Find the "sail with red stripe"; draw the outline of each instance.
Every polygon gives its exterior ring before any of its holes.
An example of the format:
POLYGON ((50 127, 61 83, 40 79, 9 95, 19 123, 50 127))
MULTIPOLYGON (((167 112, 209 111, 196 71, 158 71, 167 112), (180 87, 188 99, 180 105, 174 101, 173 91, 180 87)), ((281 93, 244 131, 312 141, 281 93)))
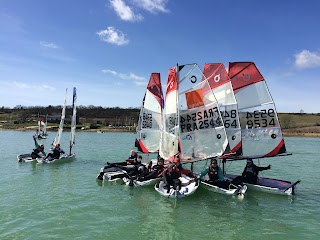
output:
POLYGON ((237 101, 242 135, 243 158, 252 157, 250 158, 271 157, 286 153, 286 149, 275 105, 267 86, 266 81, 256 66, 253 62, 233 62, 229 64, 229 74, 235 95, 237 101))
POLYGON ((176 154, 180 154, 181 161, 190 161, 208 159, 206 158, 222 156, 229 148, 228 140, 219 109, 219 105, 209 84, 203 73, 197 64, 187 64, 171 68, 169 72, 164 111, 164 127, 162 153, 166 151, 165 159, 170 159, 176 154))
POLYGON ((138 150, 144 153, 154 153, 159 151, 159 147, 161 135, 162 127, 162 120, 163 98, 162 89, 160 77, 160 73, 152 73, 150 77, 144 97, 142 102, 142 106, 140 112, 137 130, 136 146, 138 150))
POLYGON ((238 112, 237 102, 234 93, 230 79, 226 70, 222 63, 210 63, 204 65, 203 73, 209 84, 218 102, 221 113, 228 138, 228 140, 230 147, 230 152, 226 154, 233 156, 238 156, 242 154, 241 130, 238 112))

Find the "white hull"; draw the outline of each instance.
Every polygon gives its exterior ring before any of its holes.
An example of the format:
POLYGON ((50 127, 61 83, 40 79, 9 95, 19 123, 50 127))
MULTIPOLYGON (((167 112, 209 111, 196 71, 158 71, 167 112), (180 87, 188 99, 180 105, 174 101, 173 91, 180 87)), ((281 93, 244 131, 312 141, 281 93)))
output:
POLYGON ((109 169, 107 168, 106 170, 103 166, 100 170, 100 172, 97 177, 98 180, 101 180, 111 182, 123 183, 123 179, 127 174, 128 173, 120 168, 114 167, 113 167, 109 169))
POLYGON ((17 155, 17 158, 18 162, 36 162, 41 159, 43 158, 39 158, 33 159, 31 156, 31 154, 20 154, 22 155, 17 155))
POLYGON ((155 185, 155 190, 161 195, 168 198, 180 198, 188 196, 192 194, 196 191, 199 186, 199 184, 195 181, 191 181, 192 179, 186 176, 183 176, 179 178, 182 184, 182 186, 180 190, 176 190, 171 187, 169 191, 169 193, 164 187, 164 182, 162 181, 155 185))
POLYGON ((123 177, 123 180, 127 186, 136 186, 134 187, 141 186, 148 186, 153 185, 159 182, 160 180, 160 178, 151 179, 144 181, 132 180, 131 182, 129 178, 125 177, 124 179, 123 177))
POLYGON ((75 158, 75 154, 64 154, 62 155, 61 155, 59 159, 55 159, 49 158, 45 160, 43 158, 39 159, 38 157, 37 162, 41 164, 44 163, 51 163, 64 162, 69 160, 73 160, 75 158))
MULTIPOLYGON (((296 189, 296 185, 301 182, 300 181, 294 182, 287 181, 278 179, 266 178, 259 177, 258 180, 257 184, 253 184, 245 183, 248 187, 248 189, 253 190, 269 193, 283 195, 291 195, 295 194, 296 189)), ((230 179, 234 179, 237 175, 226 174, 225 176, 230 179)))
POLYGON ((220 187, 210 184, 206 182, 202 181, 201 184, 207 189, 211 191, 227 195, 233 195, 244 196, 247 190, 247 185, 239 186, 239 188, 229 189, 220 188, 220 187))

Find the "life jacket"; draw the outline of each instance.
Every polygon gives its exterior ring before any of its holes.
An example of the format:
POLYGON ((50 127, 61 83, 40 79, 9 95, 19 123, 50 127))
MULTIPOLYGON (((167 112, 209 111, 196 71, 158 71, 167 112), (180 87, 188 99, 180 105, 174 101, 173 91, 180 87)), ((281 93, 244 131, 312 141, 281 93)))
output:
POLYGON ((174 179, 179 178, 181 175, 180 169, 176 166, 173 166, 173 167, 167 170, 168 175, 172 177, 174 179))
POLYGON ((219 180, 218 171, 219 167, 211 168, 213 167, 209 166, 209 170, 208 175, 210 180, 213 181, 219 180))

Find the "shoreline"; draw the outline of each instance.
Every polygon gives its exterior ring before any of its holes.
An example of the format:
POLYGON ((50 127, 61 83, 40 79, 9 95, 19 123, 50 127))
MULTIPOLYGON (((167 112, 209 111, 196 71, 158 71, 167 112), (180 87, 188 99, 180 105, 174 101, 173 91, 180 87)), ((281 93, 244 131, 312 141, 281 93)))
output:
MULTIPOLYGON (((296 130, 291 129, 289 130, 283 130, 282 133, 284 137, 320 137, 320 132, 312 132, 304 131, 300 128, 296 130)), ((126 128, 117 128, 114 127, 110 128, 89 129, 84 130, 78 129, 77 130, 77 131, 86 132, 95 132, 99 133, 116 132, 129 132, 133 133, 137 132, 134 130, 130 130, 126 128)), ((8 130, 25 131, 36 130, 37 126, 24 127, 18 126, 13 127, 11 126, 6 127, 0 126, 0 130, 8 130)), ((54 126, 49 126, 47 129, 48 132, 53 132, 55 131, 59 128, 54 126)), ((68 130, 71 128, 65 127, 64 130, 68 130)))

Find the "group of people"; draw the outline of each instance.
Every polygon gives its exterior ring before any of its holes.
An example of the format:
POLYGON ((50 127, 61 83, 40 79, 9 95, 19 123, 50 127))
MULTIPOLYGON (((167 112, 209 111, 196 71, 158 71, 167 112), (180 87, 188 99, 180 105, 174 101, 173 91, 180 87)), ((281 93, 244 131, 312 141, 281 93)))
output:
MULTIPOLYGON (((183 174, 195 180, 199 180, 207 175, 208 177, 206 181, 210 184, 217 186, 221 188, 229 189, 231 185, 235 186, 247 183, 256 184, 257 182, 259 172, 270 169, 270 164, 266 167, 260 167, 254 164, 252 159, 247 159, 247 162, 242 174, 231 181, 225 179, 222 169, 218 165, 218 159, 212 158, 209 166, 204 169, 197 175, 192 171, 183 168, 181 163, 179 154, 175 156, 174 160, 165 166, 163 158, 158 157, 157 163, 152 166, 152 162, 145 164, 142 163, 142 157, 133 150, 131 150, 128 158, 125 162, 110 163, 108 162, 104 169, 115 167, 119 167, 127 172, 130 176, 134 176, 139 181, 144 181, 156 178, 162 178, 164 183, 164 187, 169 193, 171 186, 175 189, 181 189, 181 182, 179 179, 183 174)), ((102 179, 102 175, 100 174, 97 179, 102 179)))
POLYGON ((35 136, 33 137, 35 144, 35 150, 34 148, 31 154, 31 158, 34 159, 39 158, 43 158, 44 156, 44 160, 49 159, 50 162, 50 160, 59 159, 61 155, 65 153, 63 149, 60 146, 60 144, 56 144, 55 146, 50 153, 46 154, 44 150, 44 146, 43 144, 39 145, 37 141, 35 136))

